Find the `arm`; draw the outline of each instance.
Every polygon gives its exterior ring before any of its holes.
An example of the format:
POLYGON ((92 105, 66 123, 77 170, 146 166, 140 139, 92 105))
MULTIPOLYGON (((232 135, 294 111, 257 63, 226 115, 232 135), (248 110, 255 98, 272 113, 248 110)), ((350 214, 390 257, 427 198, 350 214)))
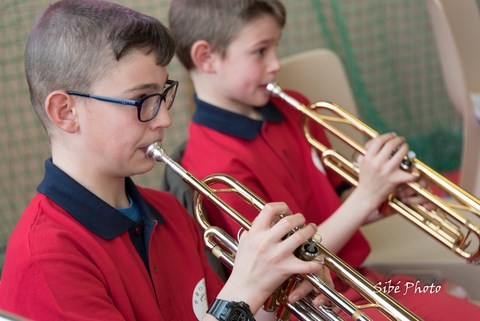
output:
POLYGON ((415 179, 415 175, 400 169, 399 164, 408 151, 408 147, 403 138, 392 134, 385 134, 379 136, 367 143, 367 151, 366 155, 359 158, 360 177, 358 185, 335 213, 319 226, 319 232, 322 236, 324 245, 333 251, 338 252, 358 229, 362 225, 367 221, 372 219, 371 214, 376 212, 379 206, 384 202, 387 197, 398 185, 415 179), (396 150, 398 147, 398 151, 392 155, 392 151, 396 150))

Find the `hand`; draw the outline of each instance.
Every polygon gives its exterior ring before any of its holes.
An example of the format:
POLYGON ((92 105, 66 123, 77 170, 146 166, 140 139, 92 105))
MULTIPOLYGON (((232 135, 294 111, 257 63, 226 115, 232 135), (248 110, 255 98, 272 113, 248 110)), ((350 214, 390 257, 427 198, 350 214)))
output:
POLYGON ((385 200, 389 194, 393 192, 398 185, 404 183, 414 180, 416 175, 400 168, 400 164, 408 152, 408 146, 405 142, 405 139, 393 133, 380 135, 366 143, 367 152, 364 156, 360 156, 358 160, 360 171, 359 183, 357 187, 359 193, 377 207, 385 200))
MULTIPOLYGON (((423 206, 426 210, 432 210, 436 209, 436 206, 426 198, 420 195, 413 189, 406 184, 402 184, 397 188, 395 192, 395 196, 403 203, 409 205, 419 205, 423 206)), ((424 189, 429 190, 428 180, 421 176, 416 182, 424 189)))
POLYGON ((241 234, 233 270, 225 286, 218 297, 230 300, 243 301, 248 302, 254 314, 274 290, 293 274, 304 274, 317 273, 322 269, 322 265, 314 261, 303 261, 293 255, 296 248, 315 235, 317 228, 315 224, 305 224, 305 217, 300 214, 293 214, 284 203, 268 203, 253 222, 250 230, 241 234), (285 238, 288 233, 298 227, 303 227, 290 236, 285 238))
MULTIPOLYGON (((311 284, 308 280, 304 280, 302 283, 289 294, 288 299, 290 303, 293 303, 304 297, 310 293, 314 292, 315 299, 312 302, 313 306, 330 305, 330 301, 325 295, 320 293, 318 289, 311 284)), ((330 272, 328 268, 324 266, 320 271, 315 274, 321 279, 329 286, 333 289, 334 285, 330 272)))

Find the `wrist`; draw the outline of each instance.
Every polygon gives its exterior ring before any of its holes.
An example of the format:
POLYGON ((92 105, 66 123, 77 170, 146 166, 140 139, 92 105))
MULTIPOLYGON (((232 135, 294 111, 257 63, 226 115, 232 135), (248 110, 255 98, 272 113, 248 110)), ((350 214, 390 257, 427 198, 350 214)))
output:
POLYGON ((221 291, 217 294, 217 299, 221 299, 229 301, 242 301, 248 304, 251 310, 255 314, 262 307, 266 299, 270 296, 271 292, 267 292, 263 291, 260 287, 245 282, 245 278, 240 278, 240 275, 236 274, 235 267, 230 276, 221 291))
POLYGON ((353 208, 355 208, 355 213, 365 213, 364 216, 365 218, 373 212, 377 210, 382 203, 382 200, 371 197, 373 196, 371 192, 363 190, 357 187, 352 193, 346 200, 344 204, 348 203, 353 208))

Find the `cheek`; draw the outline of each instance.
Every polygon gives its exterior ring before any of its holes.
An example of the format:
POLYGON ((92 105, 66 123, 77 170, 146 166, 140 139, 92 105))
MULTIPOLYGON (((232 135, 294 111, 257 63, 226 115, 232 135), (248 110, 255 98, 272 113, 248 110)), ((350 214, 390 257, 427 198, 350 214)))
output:
POLYGON ((262 80, 262 77, 256 74, 248 69, 239 69, 235 72, 231 74, 231 80, 232 89, 235 93, 236 90, 239 94, 245 95, 247 94, 251 95, 255 92, 259 85, 262 80))
POLYGON ((121 113, 116 113, 101 112, 97 113, 90 113, 86 115, 87 119, 87 125, 84 132, 88 137, 88 141, 92 144, 99 146, 103 149, 117 152, 118 147, 123 147, 128 148, 136 138, 136 137, 141 135, 135 119, 131 119, 130 115, 125 115, 121 113))
POLYGON ((227 71, 230 78, 234 81, 247 84, 257 81, 263 76, 263 72, 264 68, 261 64, 248 58, 238 58, 237 60, 229 62, 227 71))

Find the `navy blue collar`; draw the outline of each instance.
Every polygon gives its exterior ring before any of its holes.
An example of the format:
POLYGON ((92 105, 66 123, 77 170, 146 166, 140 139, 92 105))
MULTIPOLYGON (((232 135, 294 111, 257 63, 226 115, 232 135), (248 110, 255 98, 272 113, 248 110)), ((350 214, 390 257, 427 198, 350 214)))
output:
MULTIPOLYGON (((81 185, 55 165, 50 157, 45 163, 45 175, 37 190, 54 201, 84 226, 97 235, 107 240, 112 239, 126 231, 137 223, 128 218, 81 185)), ((139 209, 143 216, 157 221, 163 224, 163 219, 158 212, 147 203, 143 199, 132 180, 126 177, 126 192, 138 206, 139 209)))
POLYGON ((279 122, 283 120, 283 116, 274 104, 270 102, 263 106, 259 110, 264 120, 255 120, 239 114, 234 113, 210 104, 201 100, 194 94, 194 100, 196 108, 193 117, 194 122, 220 132, 233 136, 245 139, 252 140, 260 133, 262 126, 265 121, 272 122, 279 122))

